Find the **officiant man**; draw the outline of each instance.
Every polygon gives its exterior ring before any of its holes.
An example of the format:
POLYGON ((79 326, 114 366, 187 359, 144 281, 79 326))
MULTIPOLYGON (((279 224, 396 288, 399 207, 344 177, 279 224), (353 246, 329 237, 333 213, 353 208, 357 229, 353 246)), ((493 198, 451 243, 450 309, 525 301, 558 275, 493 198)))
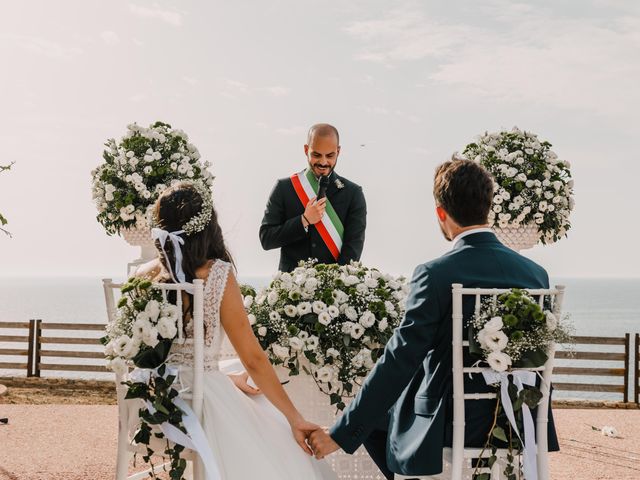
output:
MULTIPOLYGON (((435 212, 440 228, 446 239, 453 243, 453 248, 441 257, 417 266, 414 273, 404 318, 356 396, 327 434, 321 428, 310 434, 309 442, 318 459, 340 448, 350 454, 363 444, 386 478, 392 480, 395 474, 411 477, 433 476, 440 479, 443 465, 443 448, 452 444, 453 419, 452 374, 452 284, 460 283, 469 288, 549 288, 548 274, 543 267, 503 245, 489 227, 488 220, 494 193, 494 184, 491 175, 475 161, 454 159, 439 166, 434 181, 435 212)), ((465 407, 465 446, 482 448, 493 423, 495 399, 474 400, 465 407)), ((466 389, 471 392, 493 392, 481 375, 465 376, 466 389)), ((547 426, 549 451, 559 450, 552 415, 547 426)), ((464 317, 468 320, 474 312, 474 298, 467 298, 463 304, 464 317)), ((474 360, 466 358, 467 367, 474 360)), ((507 428, 500 418, 499 425, 507 428)))
POLYGON ((366 222, 366 201, 361 187, 336 173, 335 169, 340 152, 339 133, 334 126, 322 123, 314 125, 310 128, 304 150, 308 165, 303 171, 277 181, 268 200, 259 233, 261 244, 265 250, 280 248, 279 270, 289 272, 293 270, 301 260, 316 259, 321 263, 347 264, 352 260, 359 260, 364 246, 366 222))

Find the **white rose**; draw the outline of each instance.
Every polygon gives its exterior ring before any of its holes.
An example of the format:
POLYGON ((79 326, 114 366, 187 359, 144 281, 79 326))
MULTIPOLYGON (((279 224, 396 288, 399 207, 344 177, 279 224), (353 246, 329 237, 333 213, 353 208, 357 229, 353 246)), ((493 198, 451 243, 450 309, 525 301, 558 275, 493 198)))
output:
POLYGON ((527 177, 526 174, 522 173, 520 173, 516 176, 516 180, 523 182, 525 182, 527 181, 527 177))
POLYGON ((364 282, 367 287, 371 289, 375 288, 378 286, 378 282, 376 279, 369 277, 367 277, 364 282))
POLYGON ((323 312, 318 315, 318 322, 326 326, 330 324, 332 319, 332 316, 327 312, 323 312))
POLYGON ((161 337, 167 339, 173 339, 177 334, 177 328, 175 323, 168 318, 162 317, 158 322, 157 329, 161 337))
POLYGON ((128 344, 129 346, 130 339, 127 335, 122 335, 115 340, 113 346, 113 350, 117 356, 124 356, 124 352, 126 351, 128 344))
POLYGON ((291 337, 289 340, 289 344, 292 350, 301 351, 304 347, 304 341, 301 339, 297 337, 291 337))
POLYGON ((273 344, 272 347, 273 353, 279 358, 283 360, 287 359, 289 356, 289 348, 282 346, 278 344, 273 344))
POLYGON ((127 373, 128 367, 126 362, 123 358, 117 357, 107 362, 107 367, 114 371, 118 375, 123 375, 127 373))
POLYGON ((364 333, 365 330, 363 326, 359 324, 353 324, 353 326, 350 333, 351 337, 355 339, 359 339, 364 333))
POLYGON ((304 284, 304 288, 309 291, 312 291, 316 289, 319 283, 317 279, 313 277, 311 277, 306 280, 304 284))
POLYGON ((254 297, 250 295, 246 295, 248 296, 244 297, 243 302, 245 309, 249 309, 253 304, 254 300, 254 297))
POLYGON ((337 349, 333 348, 328 348, 326 352, 326 355, 329 357, 338 358, 340 357, 340 353, 337 349))
POLYGON ((298 316, 302 316, 307 314, 311 312, 311 304, 308 302, 302 302, 297 306, 298 316))
POLYGON ((305 340, 308 338, 309 338, 309 333, 303 330, 301 330, 297 335, 300 339, 305 340))
POLYGON ((350 334, 356 324, 352 322, 348 321, 342 324, 342 328, 341 329, 342 333, 346 334, 350 334))
POLYGON ((348 286, 351 286, 359 283, 360 281, 358 277, 354 275, 349 275, 344 279, 344 283, 348 286))
POLYGON ((258 335, 262 337, 264 337, 267 333, 267 328, 264 326, 262 326, 258 328, 258 335))
POLYGON ((170 319, 173 321, 177 320, 180 312, 177 306, 170 304, 163 304, 161 307, 161 315, 170 319))
POLYGON ((147 345, 152 348, 156 346, 159 342, 158 336, 159 334, 158 330, 154 327, 152 327, 152 328, 146 331, 142 338, 142 341, 147 345))
POLYGON ((493 333, 498 331, 502 329, 503 327, 503 322, 502 317, 496 316, 497 317, 493 317, 484 325, 483 329, 488 333, 493 333))
POLYGON ((383 332, 384 331, 388 328, 388 321, 386 317, 385 317, 379 322, 378 327, 378 329, 383 332))
POLYGON ((354 307, 348 306, 345 311, 345 315, 349 320, 354 321, 358 318, 358 315, 356 310, 354 307))
POLYGON ((497 351, 501 351, 507 346, 508 342, 508 337, 501 330, 496 332, 487 332, 484 337, 486 345, 490 350, 497 351))
POLYGON ((247 316, 249 321, 250 325, 255 325, 255 324, 257 321, 256 316, 254 314, 250 314, 247 316))
POLYGON ((490 367, 497 372, 503 372, 507 370, 511 366, 512 362, 511 358, 506 354, 502 352, 496 351, 491 351, 487 357, 487 361, 490 367))
POLYGON ((269 314, 269 316, 270 320, 274 322, 280 320, 281 316, 280 315, 277 311, 271 311, 269 314))
POLYGON ((284 307, 284 312, 287 316, 292 318, 297 316, 298 310, 294 305, 289 304, 284 307))
POLYGON ((311 335, 306 339, 305 344, 305 350, 315 350, 318 348, 319 344, 319 339, 316 335, 311 335))
POLYGON ((546 324, 547 328, 549 331, 553 331, 557 328, 558 324, 558 320, 556 316, 550 311, 545 311, 546 317, 546 324))
POLYGON ((154 300, 150 300, 145 307, 145 312, 149 317, 149 318, 152 322, 156 322, 160 313, 160 305, 158 301, 154 300))
POLYGON ((323 383, 328 383, 332 380, 333 376, 333 370, 328 366, 324 366, 320 368, 315 372, 315 378, 316 376, 317 380, 323 383))
POLYGON ((267 301, 270 306, 273 306, 278 300, 278 295, 276 291, 270 291, 267 297, 267 301))
POLYGON ((320 301, 314 301, 312 305, 312 310, 315 314, 319 314, 325 311, 326 309, 326 305, 324 302, 320 301))
POLYGON ((340 314, 339 308, 334 305, 332 305, 328 307, 327 312, 330 316, 333 320, 333 318, 337 318, 340 314))
POLYGON ((361 317, 360 316, 359 322, 363 327, 368 328, 369 328, 375 324, 376 318, 375 320, 375 316, 372 312, 368 311, 365 311, 361 317))
POLYGON ((369 290, 367 286, 363 283, 360 283, 356 285, 356 291, 361 294, 367 294, 369 290))

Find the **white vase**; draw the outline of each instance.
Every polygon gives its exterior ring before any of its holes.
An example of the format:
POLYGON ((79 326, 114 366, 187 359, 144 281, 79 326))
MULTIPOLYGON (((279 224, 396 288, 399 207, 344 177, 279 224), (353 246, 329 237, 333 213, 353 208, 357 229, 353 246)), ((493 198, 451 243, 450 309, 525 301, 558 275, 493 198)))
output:
POLYGON ((521 225, 517 227, 510 225, 504 227, 494 226, 493 229, 500 241, 513 250, 518 251, 532 248, 540 241, 541 233, 536 225, 532 223, 521 225))
MULTIPOLYGON (((335 405, 330 405, 330 397, 321 391, 313 378, 302 370, 299 375, 289 376, 286 368, 279 366, 276 369, 278 376, 281 380, 288 380, 284 387, 292 401, 306 419, 316 424, 329 427, 334 423, 339 413, 335 405)), ((353 455, 349 455, 340 450, 326 459, 340 480, 360 479, 365 480, 384 480, 375 464, 364 448, 360 447, 353 455)), ((352 399, 346 398, 342 400, 348 404, 352 399)))
POLYGON ((129 245, 140 247, 140 257, 129 263, 127 267, 127 276, 139 265, 147 262, 157 257, 157 251, 155 247, 154 242, 151 238, 151 230, 149 226, 145 226, 140 228, 121 229, 120 234, 129 245))

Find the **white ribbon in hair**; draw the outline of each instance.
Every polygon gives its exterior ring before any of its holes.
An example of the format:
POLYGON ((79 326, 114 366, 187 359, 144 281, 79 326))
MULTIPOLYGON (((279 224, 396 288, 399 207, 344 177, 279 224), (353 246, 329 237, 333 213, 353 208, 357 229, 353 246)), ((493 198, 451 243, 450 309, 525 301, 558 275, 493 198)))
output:
POLYGON ((172 279, 177 283, 184 283, 186 279, 182 266, 182 252, 181 247, 184 243, 184 239, 180 235, 184 233, 184 230, 169 232, 166 230, 158 228, 151 228, 151 236, 153 240, 159 240, 163 253, 167 262, 172 279), (175 271, 170 264, 165 249, 165 244, 167 239, 171 240, 173 247, 175 258, 175 271))
MULTIPOLYGON (((173 402, 183 413, 182 421, 187 433, 185 433, 167 421, 158 426, 167 439, 194 451, 199 455, 205 468, 207 480, 221 480, 221 475, 216 461, 210 448, 204 431, 196 415, 186 402, 181 397, 174 397, 173 402)), ((147 383, 151 377, 159 377, 158 369, 147 369, 137 368, 129 373, 129 381, 147 383)), ((176 377, 175 383, 179 381, 179 368, 174 366, 166 365, 165 378, 171 375, 176 377)), ((150 413, 154 414, 156 410, 150 402, 146 401, 146 406, 150 413)))
POLYGON ((486 370, 482 372, 485 380, 488 385, 500 383, 501 399, 504 410, 520 441, 524 444, 523 461, 524 478, 528 480, 538 480, 537 463, 537 454, 534 425, 531 411, 526 403, 522 404, 524 431, 524 442, 518 429, 514 413, 512 402, 508 392, 509 378, 511 374, 513 378, 513 382, 517 389, 518 394, 523 389, 523 385, 535 386, 536 380, 536 373, 531 371, 498 372, 486 370))

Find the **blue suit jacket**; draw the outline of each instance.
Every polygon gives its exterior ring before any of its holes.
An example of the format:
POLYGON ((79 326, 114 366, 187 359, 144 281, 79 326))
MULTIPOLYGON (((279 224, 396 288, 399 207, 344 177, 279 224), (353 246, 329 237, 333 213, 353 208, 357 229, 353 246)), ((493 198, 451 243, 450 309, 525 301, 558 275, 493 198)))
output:
MULTIPOLYGON (((393 472, 408 475, 432 475, 442 472, 442 448, 451 445, 452 427, 452 301, 451 284, 460 282, 465 287, 492 287, 549 288, 548 275, 542 267, 501 244, 493 233, 478 231, 459 240, 453 250, 437 259, 418 266, 414 272, 405 317, 387 345, 383 354, 365 381, 360 391, 330 431, 332 437, 344 451, 352 454, 375 428, 388 427, 387 464, 393 472)), ((484 445, 491 423, 496 400, 483 400, 466 403, 465 446, 480 447, 484 445)), ((493 390, 484 383, 481 375, 474 375, 472 379, 465 377, 467 391, 487 392, 493 390)), ((550 450, 558 450, 553 420, 550 416, 549 429, 550 450)), ((473 314, 473 298, 467 298, 463 306, 466 321, 473 314)), ((471 365, 471 358, 465 358, 465 365, 471 365)))

